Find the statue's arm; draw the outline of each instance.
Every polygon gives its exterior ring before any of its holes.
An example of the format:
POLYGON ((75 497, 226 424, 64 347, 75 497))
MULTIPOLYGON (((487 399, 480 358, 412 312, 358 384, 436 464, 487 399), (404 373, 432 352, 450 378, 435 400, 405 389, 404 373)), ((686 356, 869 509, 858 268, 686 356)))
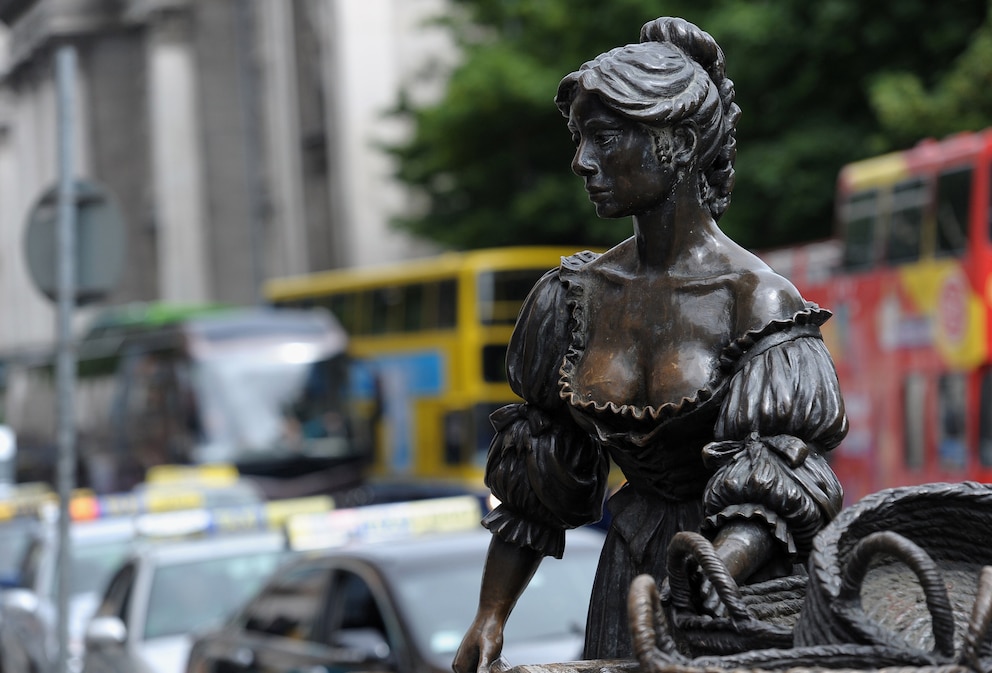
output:
POLYGON ((492 664, 498 659, 502 650, 504 625, 513 607, 539 566, 542 556, 534 550, 507 542, 497 535, 493 535, 484 569, 478 610, 472 623, 465 635, 453 661, 453 668, 456 673, 488 673, 492 664))
POLYGON ((508 405, 494 413, 491 419, 496 432, 488 453, 486 483, 501 503, 482 522, 493 534, 484 571, 477 614, 457 653, 452 667, 459 673, 487 673, 502 651, 504 623, 545 555, 560 558, 564 552, 565 530, 597 521, 601 516, 609 464, 603 450, 573 421, 558 394, 557 382, 561 359, 570 342, 570 322, 563 287, 555 271, 540 280, 524 304, 507 352, 510 386, 525 402, 508 405))
POLYGON ((838 444, 848 428, 833 362, 817 332, 806 326, 806 335, 781 342, 752 359, 734 375, 716 426, 716 442, 704 448, 704 461, 715 470, 704 497, 705 517, 702 528, 739 582, 761 569, 786 568, 805 559, 815 535, 838 513, 844 492, 823 455, 838 444))

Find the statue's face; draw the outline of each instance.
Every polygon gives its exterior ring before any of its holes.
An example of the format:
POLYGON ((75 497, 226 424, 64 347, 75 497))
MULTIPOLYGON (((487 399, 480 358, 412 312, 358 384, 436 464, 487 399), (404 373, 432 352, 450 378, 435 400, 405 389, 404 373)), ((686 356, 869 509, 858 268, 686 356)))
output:
POLYGON ((605 105, 597 95, 579 90, 570 107, 568 125, 577 147, 571 165, 574 173, 584 179, 586 190, 600 218, 616 218, 639 214, 658 208, 669 194, 675 174, 671 161, 663 162, 658 156, 656 137, 671 146, 671 131, 666 129, 653 130, 642 124, 622 116, 605 105))

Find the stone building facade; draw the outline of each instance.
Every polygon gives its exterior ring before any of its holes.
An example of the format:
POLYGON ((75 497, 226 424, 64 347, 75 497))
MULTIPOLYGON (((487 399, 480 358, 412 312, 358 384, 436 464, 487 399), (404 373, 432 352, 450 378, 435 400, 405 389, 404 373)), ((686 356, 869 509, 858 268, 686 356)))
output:
MULTIPOLYGON (((425 19, 446 10, 442 0, 0 0, 0 317, 0 351, 51 342, 54 331, 54 308, 31 283, 23 253, 24 227, 33 203, 58 177, 54 55, 59 45, 72 44, 77 52, 75 137, 76 175, 101 183, 115 197, 126 224, 126 258, 120 282, 105 303, 151 300, 248 304, 260 301, 260 287, 266 278, 323 269, 374 264, 434 252, 434 247, 392 231, 389 218, 408 205, 409 198, 391 178, 392 164, 376 144, 399 138, 408 129, 385 115, 401 89, 416 100, 437 96, 456 53, 443 30, 423 25, 425 19)), ((81 309, 76 319, 85 320, 90 309, 81 309)))

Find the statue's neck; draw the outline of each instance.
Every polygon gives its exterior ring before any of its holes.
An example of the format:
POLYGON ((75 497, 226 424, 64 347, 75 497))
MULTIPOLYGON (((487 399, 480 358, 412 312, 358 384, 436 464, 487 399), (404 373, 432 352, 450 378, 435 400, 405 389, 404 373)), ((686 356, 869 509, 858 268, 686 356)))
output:
POLYGON ((645 272, 685 274, 698 266, 697 260, 722 236, 707 207, 701 202, 695 180, 685 179, 676 184, 672 194, 656 208, 634 216, 633 225, 639 264, 645 272))

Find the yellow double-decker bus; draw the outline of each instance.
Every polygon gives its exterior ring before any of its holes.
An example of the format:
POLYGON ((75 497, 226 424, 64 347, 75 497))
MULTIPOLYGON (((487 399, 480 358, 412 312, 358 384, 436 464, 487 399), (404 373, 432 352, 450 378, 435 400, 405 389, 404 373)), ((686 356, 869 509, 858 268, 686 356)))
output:
POLYGON ((505 368, 506 347, 522 302, 540 276, 559 265, 560 259, 583 248, 513 247, 452 253, 382 266, 329 271, 270 280, 264 289, 267 300, 278 306, 301 307, 320 306, 330 310, 349 333, 353 394, 375 438, 374 475, 382 477, 449 479, 481 485, 486 455, 493 432, 488 416, 500 406, 518 400, 508 386, 505 368))

